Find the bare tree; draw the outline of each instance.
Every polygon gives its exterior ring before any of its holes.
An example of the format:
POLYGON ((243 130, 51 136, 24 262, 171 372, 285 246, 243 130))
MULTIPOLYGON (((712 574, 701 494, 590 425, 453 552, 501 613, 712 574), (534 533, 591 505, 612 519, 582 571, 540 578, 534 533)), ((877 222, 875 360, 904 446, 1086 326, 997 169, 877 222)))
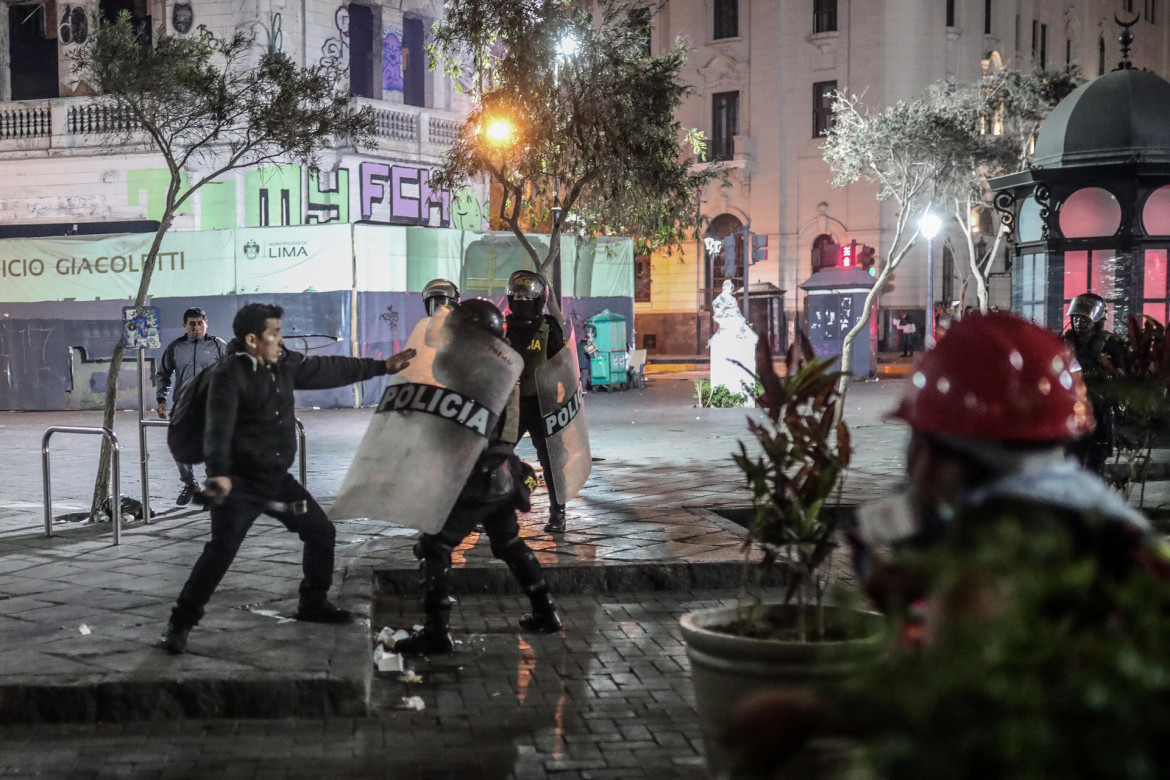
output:
POLYGON ((843 186, 862 180, 877 183, 879 201, 892 201, 895 209, 894 235, 884 258, 879 258, 876 282, 867 295, 862 316, 843 339, 841 393, 848 381, 853 343, 868 327, 873 308, 895 272, 919 237, 915 218, 973 164, 974 145, 978 142, 978 105, 962 101, 940 101, 928 98, 894 104, 879 113, 866 112, 858 96, 838 93, 833 105, 834 121, 824 147, 824 157, 834 174, 833 185, 843 186))
MULTIPOLYGON (((144 306, 161 244, 179 208, 204 185, 233 170, 265 163, 314 162, 322 147, 331 144, 365 145, 373 135, 371 109, 357 109, 347 92, 339 91, 337 71, 318 66, 298 66, 283 52, 256 47, 253 34, 238 33, 222 39, 209 34, 185 36, 158 33, 153 43, 134 24, 126 11, 112 21, 94 16, 89 38, 75 56, 74 73, 100 95, 118 119, 102 131, 111 147, 121 149, 152 149, 162 156, 170 173, 162 216, 145 258, 134 306, 144 306)), ((104 404, 104 426, 113 426, 118 376, 125 350, 121 340, 114 346, 104 404)), ((90 514, 95 517, 108 490, 111 449, 107 442, 102 448, 90 514)))

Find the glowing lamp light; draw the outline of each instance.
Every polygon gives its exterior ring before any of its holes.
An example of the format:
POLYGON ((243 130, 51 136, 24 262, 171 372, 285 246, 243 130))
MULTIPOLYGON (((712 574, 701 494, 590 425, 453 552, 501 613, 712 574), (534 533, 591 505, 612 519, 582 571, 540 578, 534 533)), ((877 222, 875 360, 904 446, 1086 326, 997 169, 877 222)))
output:
POLYGON ((853 250, 853 245, 843 245, 841 248, 841 265, 844 267, 849 267, 854 263, 853 250))
POLYGON ((931 212, 927 212, 918 220, 918 227, 921 234, 929 240, 934 238, 938 233, 942 226, 942 220, 936 215, 931 212))
POLYGON ((502 147, 511 144, 515 138, 515 128, 511 121, 505 118, 493 118, 487 122, 483 130, 484 137, 488 144, 498 147, 502 147))

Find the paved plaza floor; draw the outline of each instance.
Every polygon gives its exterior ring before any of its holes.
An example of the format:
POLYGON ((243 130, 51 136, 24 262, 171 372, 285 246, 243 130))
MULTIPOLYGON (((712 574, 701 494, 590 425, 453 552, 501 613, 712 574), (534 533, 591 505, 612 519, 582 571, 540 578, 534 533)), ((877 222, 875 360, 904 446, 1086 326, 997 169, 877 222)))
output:
MULTIPOLYGON (((209 532, 206 513, 171 505, 179 486, 159 428, 150 430, 152 524, 129 523, 116 547, 107 524, 62 524, 46 539, 42 517, 40 441, 48 425, 96 425, 97 413, 0 413, 0 753, 0 775, 55 777, 350 777, 702 777, 701 750, 677 620, 688 609, 734 600, 743 530, 713 510, 744 506, 749 500, 730 455, 746 432, 744 410, 694 409, 692 373, 652 375, 647 389, 586 396, 595 466, 582 495, 568 504, 568 533, 555 537, 541 532, 547 508, 542 490, 521 529, 548 572, 567 626, 559 636, 527 636, 515 628, 525 601, 510 589, 506 572, 474 534, 458 551, 459 603, 451 623, 459 648, 451 657, 407 662, 410 675, 372 671, 370 636, 382 626, 407 627, 419 618, 412 530, 374 521, 340 521, 334 599, 371 619, 340 628, 289 621, 300 576, 300 542, 273 520, 258 521, 191 638, 189 653, 175 658, 151 647, 209 532)), ((853 504, 890 487, 902 468, 906 431, 881 417, 894 404, 901 380, 853 384, 845 410, 857 452, 839 500, 853 504)), ((300 410, 307 431, 308 487, 326 507, 335 496, 371 410, 300 410)), ((55 515, 87 506, 97 451, 96 437, 54 438, 52 464, 55 515)), ((139 495, 137 433, 134 413, 119 413, 115 428, 123 444, 123 494, 139 495)), ((536 462, 527 441, 519 452, 536 462)))

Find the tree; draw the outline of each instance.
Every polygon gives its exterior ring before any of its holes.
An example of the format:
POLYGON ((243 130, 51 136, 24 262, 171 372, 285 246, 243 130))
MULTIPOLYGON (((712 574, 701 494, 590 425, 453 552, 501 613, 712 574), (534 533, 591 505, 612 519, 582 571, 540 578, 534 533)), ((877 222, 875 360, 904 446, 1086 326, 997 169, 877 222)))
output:
MULTIPOLYGON (((429 50, 431 68, 440 67, 471 93, 473 107, 433 181, 451 191, 470 177, 485 175, 503 190, 497 219, 515 234, 537 269, 550 280, 563 233, 633 235, 644 246, 668 245, 693 236, 697 223, 697 202, 703 186, 719 174, 714 165, 698 171, 684 155, 684 141, 698 155, 703 145, 702 133, 683 129, 674 116, 691 87, 679 77, 688 50, 681 40, 656 57, 650 54, 650 21, 662 4, 650 8, 643 0, 598 0, 595 14, 584 4, 567 0, 453 0, 435 26, 429 50), (525 229, 551 223, 550 249, 543 258, 525 235, 525 229)), ((559 315, 554 295, 549 308, 559 315)))
MULTIPOLYGON (((104 132, 107 144, 126 149, 152 149, 163 156, 170 175, 162 215, 146 256, 134 306, 144 306, 160 246, 179 208, 204 185, 233 170, 264 163, 278 164, 295 161, 312 164, 325 144, 365 145, 372 136, 372 112, 368 107, 358 110, 349 94, 338 91, 338 72, 323 66, 298 66, 282 51, 256 48, 253 35, 240 32, 222 39, 209 34, 185 36, 158 33, 153 44, 136 27, 125 10, 112 21, 94 16, 89 37, 75 57, 74 73, 103 97, 117 118, 104 132)), ((104 426, 113 426, 118 375, 125 350, 121 339, 114 347, 104 404, 104 426)), ((103 445, 90 514, 95 516, 107 492, 111 447, 103 445)))
MULTIPOLYGON (((879 262, 879 272, 863 306, 863 315, 843 339, 840 386, 842 394, 851 368, 852 346, 858 336, 867 330, 873 308, 892 276, 919 237, 915 219, 940 193, 952 189, 975 166, 980 142, 978 130, 979 104, 967 101, 924 98, 909 102, 901 101, 876 114, 866 111, 859 97, 838 93, 833 104, 834 123, 824 145, 824 158, 834 174, 833 185, 844 186, 863 179, 878 184, 878 201, 893 200, 895 211, 894 234, 884 263, 879 262)), ((836 411, 839 420, 843 405, 836 411)))
POLYGON ((977 244, 971 217, 981 218, 983 213, 992 209, 992 194, 987 184, 988 178, 1024 169, 1031 162, 1036 135, 1052 109, 1082 82, 1077 66, 1067 66, 1057 70, 1032 69, 1027 71, 1006 68, 988 76, 980 85, 962 90, 949 89, 950 99, 975 104, 982 115, 980 122, 981 148, 977 155, 977 165, 969 171, 969 176, 956 180, 954 189, 946 194, 949 212, 962 237, 971 279, 975 280, 977 305, 985 313, 988 308, 988 280, 991 268, 1007 235, 1007 227, 999 220, 991 246, 977 244))

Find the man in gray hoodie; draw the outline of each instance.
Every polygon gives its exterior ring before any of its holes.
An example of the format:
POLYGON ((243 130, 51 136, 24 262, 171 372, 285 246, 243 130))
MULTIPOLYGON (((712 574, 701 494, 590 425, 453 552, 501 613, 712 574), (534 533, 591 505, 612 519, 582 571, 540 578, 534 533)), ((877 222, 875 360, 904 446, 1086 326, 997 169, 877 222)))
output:
MULTIPOLYGON (((173 399, 177 399, 180 392, 201 371, 215 363, 226 351, 226 342, 207 332, 208 322, 206 312, 197 306, 185 310, 183 317, 184 336, 172 341, 163 352, 156 383, 157 414, 162 419, 168 419, 167 397, 173 381, 173 399)), ((181 506, 189 504, 197 488, 191 464, 176 463, 183 486, 175 502, 181 506)))

